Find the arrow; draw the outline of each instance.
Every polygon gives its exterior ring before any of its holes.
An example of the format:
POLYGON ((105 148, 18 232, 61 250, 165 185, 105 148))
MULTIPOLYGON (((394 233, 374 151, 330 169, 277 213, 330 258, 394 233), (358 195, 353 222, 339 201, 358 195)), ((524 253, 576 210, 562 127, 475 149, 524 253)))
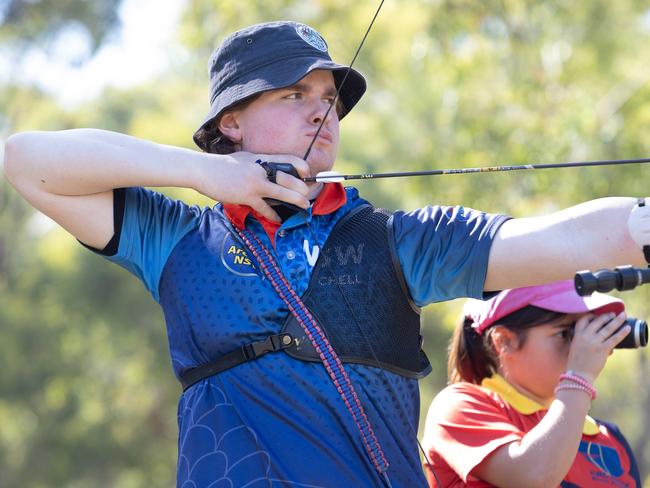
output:
POLYGON ((534 170, 560 168, 597 166, 650 163, 650 158, 644 158, 640 159, 614 160, 571 162, 542 164, 534 164, 491 166, 482 167, 442 169, 407 172, 374 173, 352 174, 344 174, 334 171, 319 172, 316 176, 312 177, 303 178, 303 182, 322 182, 326 183, 341 182, 345 180, 371 179, 400 177, 429 176, 474 173, 515 171, 524 170, 534 170))

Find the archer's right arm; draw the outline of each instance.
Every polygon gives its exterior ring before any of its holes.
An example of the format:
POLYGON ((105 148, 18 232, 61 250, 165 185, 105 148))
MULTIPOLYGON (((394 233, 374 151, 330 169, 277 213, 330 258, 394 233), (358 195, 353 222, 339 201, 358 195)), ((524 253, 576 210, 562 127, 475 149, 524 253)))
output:
MULTIPOLYGON (((7 178, 17 191, 36 208, 53 219, 83 243, 102 250, 113 235, 113 189, 136 186, 162 186, 191 188, 215 200, 249 205, 267 217, 274 218, 275 213, 261 198, 271 197, 305 207, 307 188, 303 182, 285 174, 278 176, 278 185, 268 182, 263 168, 255 164, 256 155, 241 152, 228 155, 215 155, 155 143, 118 133, 95 129, 75 129, 55 132, 27 132, 14 134, 5 143, 4 166, 7 178)), ((301 174, 308 170, 303 160, 285 156, 282 162, 291 162, 301 174)))

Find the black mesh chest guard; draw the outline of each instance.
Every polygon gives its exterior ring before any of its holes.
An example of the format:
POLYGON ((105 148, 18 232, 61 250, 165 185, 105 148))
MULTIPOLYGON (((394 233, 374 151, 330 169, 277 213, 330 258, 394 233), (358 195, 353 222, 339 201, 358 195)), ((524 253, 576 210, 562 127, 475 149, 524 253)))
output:
MULTIPOLYGON (((380 366, 389 371, 411 378, 422 378, 431 371, 431 366, 421 346, 419 309, 411 301, 399 266, 389 223, 390 213, 365 205, 356 209, 342 219, 331 232, 314 268, 307 291, 301 298, 325 333, 328 339, 343 362, 380 366), (378 365, 368 345, 368 341, 379 361, 378 365)), ((294 316, 290 314, 281 331, 294 337, 293 345, 284 350, 292 357, 307 361, 321 361, 310 341, 294 316)))

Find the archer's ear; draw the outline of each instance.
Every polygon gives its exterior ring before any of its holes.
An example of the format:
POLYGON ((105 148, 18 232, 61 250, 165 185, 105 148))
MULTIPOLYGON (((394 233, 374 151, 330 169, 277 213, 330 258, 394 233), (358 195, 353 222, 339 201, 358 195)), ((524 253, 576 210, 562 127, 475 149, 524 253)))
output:
POLYGON ((500 325, 494 325, 493 330, 491 335, 494 348, 498 355, 501 356, 517 350, 519 344, 517 334, 505 327, 500 325))
POLYGON ((241 142, 242 137, 241 130, 237 116, 237 112, 231 111, 232 112, 227 112, 222 115, 219 121, 218 126, 219 131, 229 139, 235 143, 241 142))

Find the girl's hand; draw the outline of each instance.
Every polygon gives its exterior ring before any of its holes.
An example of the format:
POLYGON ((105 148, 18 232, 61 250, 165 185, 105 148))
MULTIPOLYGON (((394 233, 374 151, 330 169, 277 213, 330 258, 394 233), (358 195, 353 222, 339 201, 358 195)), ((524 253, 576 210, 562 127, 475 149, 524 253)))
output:
POLYGON ((630 331, 630 326, 622 326, 627 315, 623 312, 617 316, 612 313, 603 314, 598 316, 591 314, 583 315, 577 320, 568 356, 567 369, 575 372, 593 383, 605 365, 607 358, 614 348, 630 331))

